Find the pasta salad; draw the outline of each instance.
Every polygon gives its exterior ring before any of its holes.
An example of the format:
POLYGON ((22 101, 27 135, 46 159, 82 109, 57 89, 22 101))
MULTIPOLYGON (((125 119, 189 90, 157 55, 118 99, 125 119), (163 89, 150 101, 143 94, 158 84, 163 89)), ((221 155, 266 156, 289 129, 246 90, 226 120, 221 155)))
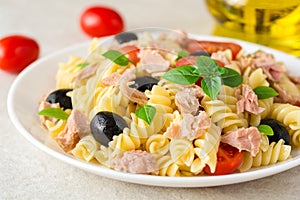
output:
POLYGON ((47 129, 51 138, 66 152, 81 160, 123 172, 164 176, 220 175, 246 171, 256 167, 271 165, 291 158, 291 149, 300 147, 300 78, 289 74, 283 63, 277 61, 272 54, 259 50, 250 54, 238 44, 230 42, 209 41, 190 38, 185 32, 177 30, 158 34, 126 32, 114 36, 109 43, 99 43, 95 38, 91 43, 88 57, 71 56, 68 62, 60 64, 56 76, 56 88, 41 98, 38 112, 41 124, 47 129))

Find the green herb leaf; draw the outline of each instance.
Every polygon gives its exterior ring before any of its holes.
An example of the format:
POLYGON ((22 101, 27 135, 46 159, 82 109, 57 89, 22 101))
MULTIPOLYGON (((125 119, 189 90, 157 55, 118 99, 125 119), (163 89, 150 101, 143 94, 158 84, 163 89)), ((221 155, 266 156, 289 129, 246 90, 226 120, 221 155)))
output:
POLYGON ((205 56, 199 56, 196 61, 196 65, 201 75, 201 76, 206 75, 218 76, 219 75, 218 66, 217 62, 209 57, 205 56))
POLYGON ((80 63, 75 66, 80 67, 82 67, 83 68, 87 66, 88 65, 90 64, 87 62, 82 62, 84 63, 80 63))
POLYGON ((189 53, 187 51, 183 50, 182 50, 178 52, 176 61, 184 57, 190 56, 189 55, 189 53))
POLYGON ((142 106, 135 111, 135 115, 136 114, 138 118, 143 119, 146 123, 150 124, 152 121, 154 117, 156 112, 156 108, 150 105, 147 105, 143 104, 142 106))
POLYGON ((276 96, 278 96, 278 94, 273 88, 266 86, 261 86, 257 87, 253 90, 258 97, 258 99, 265 99, 270 98, 276 96))
POLYGON ((123 54, 118 51, 114 50, 109 50, 103 54, 102 55, 115 63, 121 66, 127 66, 129 62, 129 59, 123 54))
POLYGON ((273 136, 274 134, 273 129, 268 125, 263 124, 261 125, 260 125, 257 127, 259 131, 265 135, 266 136, 273 136))
POLYGON ((218 69, 220 73, 220 76, 223 82, 223 84, 232 87, 236 87, 240 85, 242 83, 243 79, 241 75, 236 71, 232 69, 223 67, 222 67, 218 68, 218 69))
POLYGON ((212 100, 216 99, 216 97, 219 92, 221 88, 221 78, 219 76, 216 76, 212 77, 206 77, 202 79, 201 84, 203 90, 212 100))
POLYGON ((163 78, 172 82, 179 84, 186 85, 195 83, 199 78, 200 76, 199 71, 193 66, 189 66, 189 65, 187 66, 183 66, 176 68, 174 68, 164 73, 163 78))
POLYGON ((46 108, 42 110, 37 114, 41 115, 54 118, 65 120, 68 119, 69 115, 66 112, 59 108, 46 108))

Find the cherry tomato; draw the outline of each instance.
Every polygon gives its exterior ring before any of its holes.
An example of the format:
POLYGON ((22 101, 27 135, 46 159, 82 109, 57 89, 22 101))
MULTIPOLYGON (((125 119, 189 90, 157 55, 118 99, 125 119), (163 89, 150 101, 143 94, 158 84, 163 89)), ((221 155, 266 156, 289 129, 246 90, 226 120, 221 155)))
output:
POLYGON ((211 173, 210 169, 208 165, 204 168, 204 172, 211 175, 221 175, 233 173, 240 165, 243 160, 244 153, 242 150, 241 152, 236 148, 230 145, 224 143, 220 143, 220 145, 217 154, 217 160, 216 169, 214 173, 211 173))
POLYGON ((207 41, 201 41, 191 40, 188 45, 188 51, 191 53, 197 51, 206 51, 210 54, 214 53, 212 52, 223 51, 229 48, 232 52, 233 58, 234 60, 242 48, 240 45, 233 43, 229 42, 225 42, 207 41))
POLYGON ((25 36, 19 35, 12 35, 2 38, 0 41, 0 69, 1 69, 10 73, 18 73, 38 58, 39 54, 39 46, 37 42, 33 39, 25 36))
POLYGON ((98 37, 111 35, 116 34, 123 31, 124 29, 124 25, 123 20, 119 13, 111 8, 100 6, 93 6, 88 8, 81 14, 80 19, 80 25, 82 30, 88 35, 92 37, 98 37))
POLYGON ((140 49, 133 45, 126 45, 128 46, 124 46, 119 49, 120 52, 128 56, 128 59, 136 65, 139 62, 140 58, 138 56, 140 49))

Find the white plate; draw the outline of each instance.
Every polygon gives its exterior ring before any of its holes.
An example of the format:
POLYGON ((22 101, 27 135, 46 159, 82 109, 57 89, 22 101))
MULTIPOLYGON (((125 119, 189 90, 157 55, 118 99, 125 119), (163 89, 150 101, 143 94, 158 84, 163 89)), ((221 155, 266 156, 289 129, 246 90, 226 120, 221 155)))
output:
MULTIPOLYGON (((247 172, 216 176, 175 177, 167 177, 144 175, 140 175, 118 172, 96 165, 80 161, 61 151, 55 142, 49 138, 47 131, 40 125, 37 113, 37 106, 42 94, 44 94, 55 87, 55 77, 58 67, 58 63, 66 61, 70 55, 86 56, 89 43, 83 43, 60 51, 51 55, 40 59, 24 70, 15 80, 9 92, 8 99, 8 109, 9 115, 13 123, 23 136, 29 140, 33 144, 45 152, 57 158, 74 166, 101 176, 133 183, 158 186, 181 187, 199 187, 224 185, 248 181, 265 177, 290 169, 300 164, 300 149, 292 151, 293 158, 287 161, 275 164, 270 166, 257 168, 247 172)), ((276 59, 285 63, 293 75, 300 75, 300 60, 296 58, 281 52, 265 47, 254 44, 236 40, 212 36, 192 35, 199 39, 219 41, 233 41, 239 43, 248 53, 253 52, 259 49, 264 50, 275 55, 276 59)))

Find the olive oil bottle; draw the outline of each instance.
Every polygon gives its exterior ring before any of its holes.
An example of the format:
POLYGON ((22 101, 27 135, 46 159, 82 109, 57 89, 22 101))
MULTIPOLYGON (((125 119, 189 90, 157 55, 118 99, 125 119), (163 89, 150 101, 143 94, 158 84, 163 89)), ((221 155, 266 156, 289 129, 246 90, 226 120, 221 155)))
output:
POLYGON ((206 0, 207 6, 210 12, 218 22, 214 30, 213 34, 221 36, 231 37, 258 43, 278 49, 300 57, 300 0, 206 0))

